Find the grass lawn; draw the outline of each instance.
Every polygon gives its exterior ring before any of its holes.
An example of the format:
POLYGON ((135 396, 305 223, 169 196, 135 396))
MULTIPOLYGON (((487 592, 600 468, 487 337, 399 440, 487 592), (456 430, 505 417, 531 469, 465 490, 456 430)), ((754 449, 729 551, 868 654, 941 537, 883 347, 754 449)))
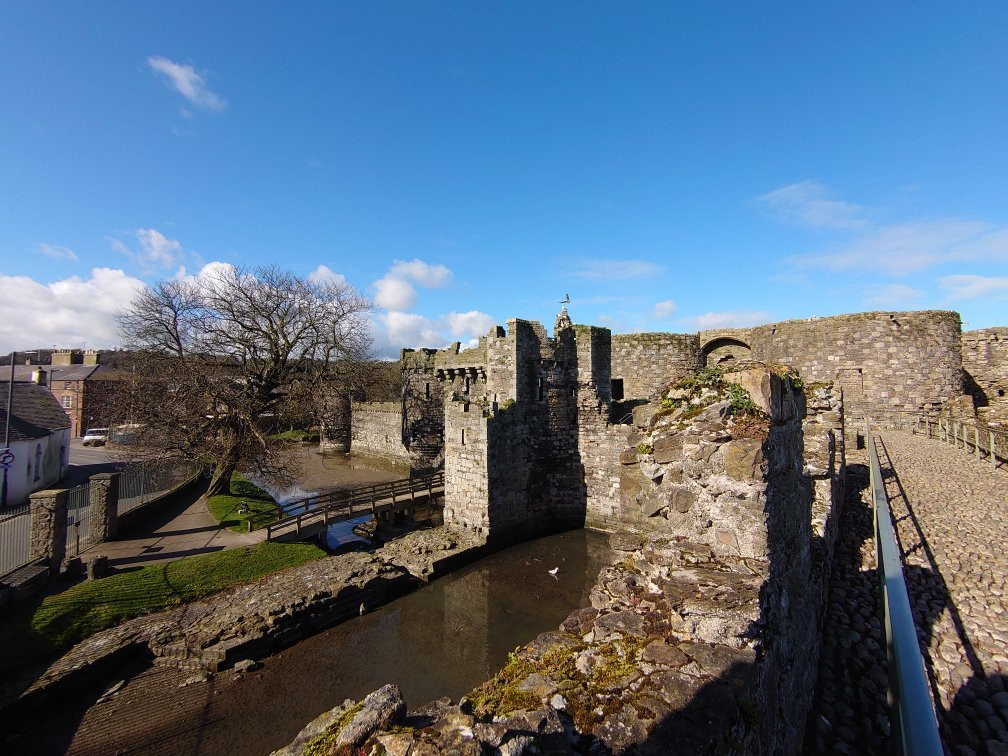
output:
POLYGON ((296 429, 292 429, 279 433, 274 434, 270 437, 273 439, 295 442, 312 443, 318 443, 320 439, 320 433, 316 430, 296 429))
POLYGON ((325 552, 310 544, 287 544, 262 542, 252 547, 227 550, 179 559, 175 561, 118 574, 100 580, 81 582, 60 593, 29 599, 10 607, 0 618, 0 677, 8 677, 35 664, 57 656, 88 636, 132 618, 155 612, 206 596, 227 587, 256 580, 271 573, 325 556, 325 552))
POLYGON ((230 494, 214 496, 207 500, 207 505, 212 515, 224 526, 235 532, 248 532, 263 526, 277 519, 279 508, 274 499, 267 493, 237 473, 230 480, 230 494), (248 511, 239 514, 239 509, 243 507, 248 511))

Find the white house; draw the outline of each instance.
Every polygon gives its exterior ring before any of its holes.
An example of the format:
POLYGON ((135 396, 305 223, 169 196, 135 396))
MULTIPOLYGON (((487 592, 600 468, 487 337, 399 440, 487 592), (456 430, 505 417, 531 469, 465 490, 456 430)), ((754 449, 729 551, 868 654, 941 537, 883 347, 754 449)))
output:
MULTIPOLYGON (((2 478, 2 491, 0 495, 0 507, 16 506, 26 502, 30 493, 49 487, 65 476, 68 470, 71 426, 70 419, 52 393, 43 385, 15 382, 13 386, 9 430, 9 447, 6 454, 0 453, 0 462, 7 462, 0 471, 2 478)), ((9 382, 0 382, 0 434, 6 426, 9 382)), ((0 449, 4 439, 0 435, 0 449)))

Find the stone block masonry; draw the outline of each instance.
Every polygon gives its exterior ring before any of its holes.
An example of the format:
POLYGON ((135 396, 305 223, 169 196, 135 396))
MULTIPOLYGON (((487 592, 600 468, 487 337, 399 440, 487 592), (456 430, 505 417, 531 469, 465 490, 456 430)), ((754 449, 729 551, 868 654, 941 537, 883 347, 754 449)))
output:
POLYGON ((490 539, 524 538, 558 529, 579 527, 584 523, 586 504, 585 471, 578 442, 586 436, 579 431, 583 424, 604 425, 610 402, 610 335, 607 329, 573 325, 561 318, 551 340, 540 323, 510 319, 507 329, 495 328, 472 349, 439 351, 435 361, 437 378, 443 382, 445 429, 445 524, 472 531, 490 539))
POLYGON ((962 333, 962 359, 967 391, 972 397, 980 420, 991 425, 1008 427, 1008 328, 1001 327, 966 332, 962 333))
POLYGON ((378 456, 405 462, 409 461, 409 452, 402 442, 402 406, 398 403, 388 402, 358 403, 354 402, 351 411, 351 451, 378 456))
POLYGON ((934 410, 963 393, 963 362, 960 347, 961 324, 959 314, 951 311, 918 311, 914 312, 872 312, 788 321, 728 332, 708 331, 699 333, 707 363, 711 364, 711 347, 729 340, 744 342, 751 350, 751 357, 771 363, 782 363, 794 367, 806 382, 835 382, 843 391, 849 417, 872 414, 883 419, 902 413, 934 410))
POLYGON ((622 396, 616 395, 616 399, 649 399, 657 397, 663 387, 682 376, 696 371, 703 365, 699 337, 695 334, 651 333, 633 333, 629 334, 616 334, 611 337, 611 375, 615 386, 622 389, 622 396))
POLYGON ((49 568, 52 575, 58 574, 66 553, 67 515, 67 489, 52 489, 34 492, 30 496, 30 515, 29 560, 41 560, 49 568))

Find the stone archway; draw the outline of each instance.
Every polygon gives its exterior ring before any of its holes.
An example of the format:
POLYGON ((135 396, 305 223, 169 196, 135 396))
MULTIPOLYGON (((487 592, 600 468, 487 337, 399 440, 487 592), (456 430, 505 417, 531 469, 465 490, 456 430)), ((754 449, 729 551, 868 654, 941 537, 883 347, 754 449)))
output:
POLYGON ((739 361, 750 359, 752 351, 750 346, 742 340, 731 337, 715 338, 703 346, 703 359, 705 367, 727 367, 739 361))

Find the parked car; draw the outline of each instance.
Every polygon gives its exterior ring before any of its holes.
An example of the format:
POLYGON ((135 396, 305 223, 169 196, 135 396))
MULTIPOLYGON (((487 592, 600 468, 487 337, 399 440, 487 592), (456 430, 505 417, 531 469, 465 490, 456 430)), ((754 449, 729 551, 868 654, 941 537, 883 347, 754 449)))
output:
POLYGON ((86 430, 85 434, 82 440, 82 446, 103 446, 108 442, 109 436, 109 428, 92 428, 86 430))
POLYGON ((137 423, 131 423, 115 426, 111 430, 109 440, 112 444, 124 446, 132 445, 136 443, 136 439, 143 426, 137 423))

